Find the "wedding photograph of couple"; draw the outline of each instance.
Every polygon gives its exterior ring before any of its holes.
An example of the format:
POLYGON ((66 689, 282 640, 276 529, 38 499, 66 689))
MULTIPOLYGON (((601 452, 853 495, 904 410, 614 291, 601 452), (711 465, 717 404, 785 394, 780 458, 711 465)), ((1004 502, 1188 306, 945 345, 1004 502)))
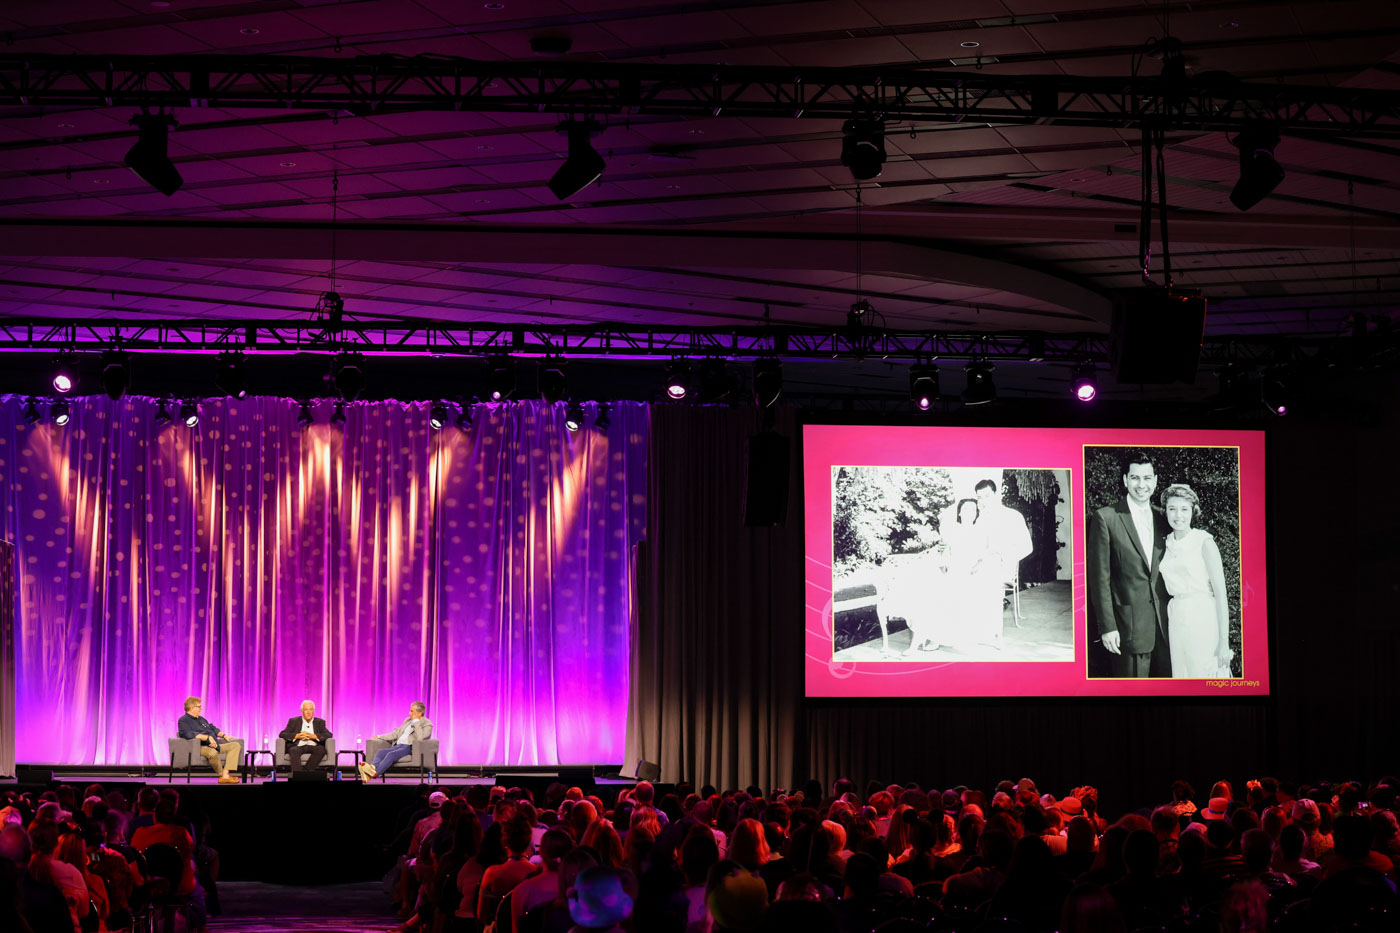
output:
POLYGON ((1157 447, 1085 446, 1086 580, 1089 678, 1229 679, 1242 677, 1239 488, 1239 451, 1233 447, 1157 447))
POLYGON ((945 467, 833 467, 833 574, 832 659, 836 661, 1073 661, 1074 655, 1070 470, 945 467))

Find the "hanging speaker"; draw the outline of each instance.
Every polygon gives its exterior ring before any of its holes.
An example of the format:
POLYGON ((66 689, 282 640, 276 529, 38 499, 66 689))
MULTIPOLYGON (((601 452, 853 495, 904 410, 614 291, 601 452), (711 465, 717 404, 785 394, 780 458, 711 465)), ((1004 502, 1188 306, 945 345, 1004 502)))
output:
POLYGON ((749 527, 782 526, 786 520, 789 492, 790 439, 775 432, 769 431, 753 435, 748 440, 747 475, 744 514, 745 525, 749 527))
POLYGON ((1119 384, 1145 384, 1194 383, 1201 350, 1206 312, 1206 299, 1197 292, 1150 287, 1128 291, 1120 297, 1113 316, 1110 346, 1110 355, 1116 380, 1119 384))

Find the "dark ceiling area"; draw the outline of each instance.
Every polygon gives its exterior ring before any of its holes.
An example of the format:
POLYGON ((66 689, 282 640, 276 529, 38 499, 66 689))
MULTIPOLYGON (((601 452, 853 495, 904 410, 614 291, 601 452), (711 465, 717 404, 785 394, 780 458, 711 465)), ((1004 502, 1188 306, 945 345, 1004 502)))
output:
POLYGON ((640 0, 224 0, 12 0, 0 13, 0 392, 42 394, 57 349, 76 349, 95 373, 104 348, 133 350, 130 391, 155 395, 213 395, 201 376, 218 350, 246 349, 253 392, 317 396, 336 346, 306 340, 332 291, 373 372, 366 396, 471 398, 487 359, 513 348, 496 342, 423 346, 389 336, 422 326, 456 334, 521 329, 548 339, 520 353, 526 371, 550 354, 570 357, 571 388, 587 397, 652 398, 670 356, 731 358, 737 398, 745 398, 753 359, 782 356, 789 398, 824 405, 907 400, 911 363, 938 366, 945 396, 959 393, 969 359, 994 361, 1003 398, 1066 398, 1076 364, 1097 363, 1103 398, 1213 404, 1224 383, 1280 378, 1319 398, 1344 397, 1396 360, 1391 329, 1400 283, 1400 9, 1386 0, 1135 2, 1128 0, 969 0, 954 7, 915 0, 644 2, 640 0), (1158 175, 1147 268, 1153 283, 1165 280, 1160 218, 1166 216, 1173 284, 1206 297, 1205 346, 1195 384, 1117 385, 1109 374, 1110 322, 1117 297, 1144 284, 1141 204, 1145 172, 1158 175), (1232 204, 1242 143, 1275 159, 1283 178, 1246 211, 1232 204), (851 120, 874 122, 885 161, 851 171, 851 120), (170 195, 128 168, 137 141, 179 177, 170 195), (616 342, 571 345, 565 336, 594 327, 619 334, 616 342), (591 149, 601 177, 561 178, 591 149), (1143 158, 1143 125, 1160 130, 1160 159, 1143 158), (174 118, 153 131, 132 124, 142 111, 174 118), (1254 145, 1256 126, 1279 130, 1278 144, 1254 145), (267 329, 254 344, 238 337, 245 324, 267 329), (203 324, 222 336, 179 341, 203 324))

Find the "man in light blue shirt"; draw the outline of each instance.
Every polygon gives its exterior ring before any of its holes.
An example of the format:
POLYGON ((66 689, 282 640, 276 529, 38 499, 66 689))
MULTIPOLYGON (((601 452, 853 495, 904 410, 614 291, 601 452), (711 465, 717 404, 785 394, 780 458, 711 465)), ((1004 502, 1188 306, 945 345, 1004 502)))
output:
POLYGON ((425 705, 420 701, 415 701, 411 704, 408 718, 396 729, 374 737, 391 745, 377 752, 373 762, 362 762, 359 766, 362 781, 367 783, 379 774, 381 770, 386 770, 399 760, 411 754, 413 742, 429 740, 432 735, 433 725, 425 716, 425 705))

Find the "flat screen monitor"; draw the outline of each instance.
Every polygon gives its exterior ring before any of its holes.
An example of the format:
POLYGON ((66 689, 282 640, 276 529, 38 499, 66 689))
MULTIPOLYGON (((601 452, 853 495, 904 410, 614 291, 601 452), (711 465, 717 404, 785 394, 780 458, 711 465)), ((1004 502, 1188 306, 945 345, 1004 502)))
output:
POLYGON ((806 574, 806 695, 817 697, 1074 697, 1259 695, 1269 692, 1263 432, 1239 430, 1155 430, 847 425, 805 425, 803 432, 806 574))

